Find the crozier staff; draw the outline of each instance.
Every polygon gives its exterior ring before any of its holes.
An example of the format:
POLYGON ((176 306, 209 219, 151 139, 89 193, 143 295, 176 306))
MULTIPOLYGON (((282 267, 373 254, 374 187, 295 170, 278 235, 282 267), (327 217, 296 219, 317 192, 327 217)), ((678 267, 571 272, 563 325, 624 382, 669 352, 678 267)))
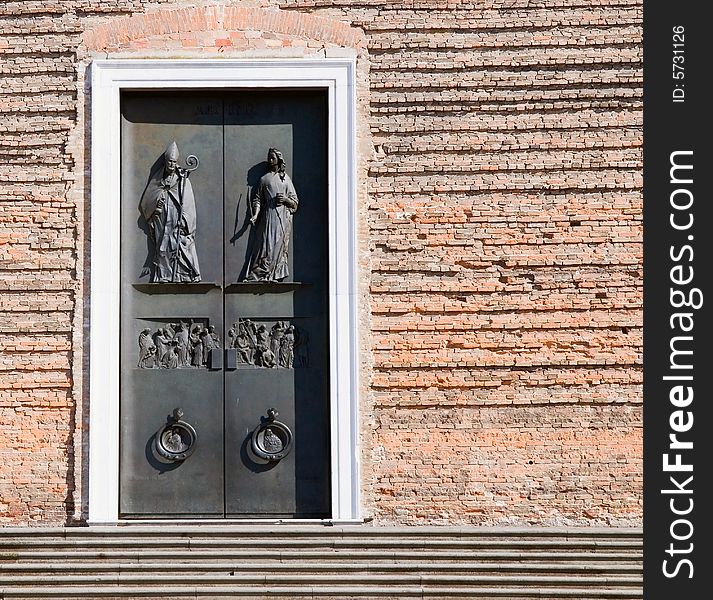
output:
POLYGON ((140 201, 139 208, 149 227, 149 235, 152 246, 151 269, 151 282, 197 282, 201 280, 195 243, 196 223, 196 211, 194 194, 188 176, 189 171, 178 168, 179 152, 176 142, 172 141, 167 147, 163 157, 164 166, 151 174, 149 182, 140 201))
POLYGON ((259 179, 257 192, 252 204, 252 215, 250 221, 256 228, 255 244, 247 270, 246 281, 280 281, 289 275, 288 257, 293 215, 297 210, 299 202, 293 183, 286 173, 286 166, 281 151, 271 147, 267 154, 268 172, 259 179))

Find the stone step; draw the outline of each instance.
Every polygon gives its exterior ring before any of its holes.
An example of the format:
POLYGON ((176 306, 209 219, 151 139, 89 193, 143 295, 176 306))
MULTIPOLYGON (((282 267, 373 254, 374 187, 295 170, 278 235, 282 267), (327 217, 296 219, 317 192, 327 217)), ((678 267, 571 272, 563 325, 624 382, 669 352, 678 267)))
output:
MULTIPOLYGON (((440 574, 402 573, 396 583, 391 574, 368 573, 305 574, 299 573, 282 574, 260 569, 256 566, 255 570, 261 572, 232 574, 204 573, 192 574, 176 571, 170 573, 148 574, 121 573, 99 574, 95 573, 81 574, 53 574, 52 585, 99 585, 125 583, 129 585, 165 586, 170 584, 197 585, 220 585, 241 584, 260 585, 279 584, 283 585, 298 584, 320 585, 377 584, 387 586, 396 584, 469 585, 528 585, 573 587, 612 584, 619 586, 636 586, 641 584, 642 577, 627 575, 616 577, 601 574, 572 576, 554 575, 522 575, 440 574)), ((38 579, 33 575, 0 575, 0 586, 34 584, 38 579)))
POLYGON ((627 539, 583 539, 567 540, 545 539, 494 539, 486 538, 458 539, 410 538, 372 539, 366 536, 346 539, 335 537, 305 538, 218 537, 178 536, 165 534, 160 537, 150 536, 138 536, 126 537, 122 536, 88 537, 79 536, 65 537, 0 537, 0 551, 16 547, 90 547, 101 546, 128 547, 135 546, 142 547, 147 544, 147 539, 151 539, 152 545, 159 547, 210 547, 218 544, 224 547, 248 547, 258 542, 282 548, 413 548, 434 549, 438 548, 469 549, 522 548, 561 550, 569 551, 573 549, 595 549, 640 550, 642 546, 641 540, 627 539))
POLYGON ((305 538, 329 536, 340 537, 369 537, 373 539, 393 537, 406 538, 410 537, 490 538, 510 537, 515 538, 575 539, 582 538, 638 539, 638 528, 616 529, 617 534, 612 534, 612 529, 600 528, 536 528, 427 526, 393 527, 312 524, 299 526, 279 524, 269 521, 264 523, 254 522, 249 525, 237 525, 232 522, 221 525, 213 521, 208 524, 163 524, 132 523, 127 521, 117 525, 105 526, 51 527, 19 527, 3 528, 0 535, 35 537, 50 536, 77 536, 88 537, 150 535, 165 532, 176 535, 195 536, 205 535, 235 537, 268 537, 272 536, 305 538))
POLYGON ((234 526, 175 525, 159 526, 133 525, 95 528, 0 529, 0 599, 49 598, 65 600, 155 598, 320 598, 326 599, 413 598, 469 598, 478 600, 532 598, 543 600, 629 598, 642 599, 642 530, 463 528, 457 527, 425 528, 234 526))
POLYGON ((167 586, 151 590, 143 587, 111 586, 98 590, 95 586, 77 587, 54 586, 30 589, 10 587, 0 588, 3 600, 29 600, 35 598, 52 598, 66 600, 85 600, 92 599, 115 600, 137 600, 145 598, 249 598, 253 600, 262 600, 316 598, 348 600, 367 600, 375 598, 398 598, 402 600, 422 600, 426 598, 436 598, 440 600, 452 600, 466 598, 473 600, 513 600, 523 598, 535 598, 539 600, 588 599, 606 600, 613 599, 642 600, 643 596, 640 591, 625 589, 612 589, 604 587, 572 588, 556 588, 544 589, 531 586, 525 588, 465 586, 456 590, 449 587, 397 586, 386 588, 382 586, 281 586, 269 585, 258 588, 247 586, 216 586, 209 588, 198 588, 183 586, 167 586))
POLYGON ((344 537, 368 537, 372 539, 387 537, 408 538, 435 538, 439 537, 458 538, 485 538, 502 539, 508 537, 520 539, 529 538, 549 538, 559 540, 585 538, 633 539, 641 541, 641 528, 547 527, 411 526, 407 527, 383 526, 311 524, 295 525, 285 522, 264 521, 257 524, 238 524, 227 522, 223 524, 209 523, 172 523, 168 524, 124 523, 110 526, 44 527, 18 527, 0 528, 0 537, 24 537, 60 536, 103 537, 109 535, 114 537, 167 534, 191 537, 203 535, 210 536, 266 538, 274 536, 297 536, 301 538, 333 536, 344 537))
MULTIPOLYGON (((281 562, 277 561, 241 562, 227 560, 216 562, 194 560, 190 561, 184 557, 172 558, 168 557, 162 562, 72 562, 68 556, 66 561, 48 562, 25 561, 14 563, 0 561, 0 579, 5 574, 57 574, 89 572, 101 573, 108 570, 120 573, 142 572, 159 574, 175 571, 185 574, 192 574, 212 572, 247 573, 252 571, 291 572, 310 574, 324 572, 342 572, 388 573, 413 572, 414 564, 375 562, 345 563, 326 560, 317 562, 281 562)), ((572 562, 565 564, 522 562, 479 562, 475 561, 454 563, 426 562, 421 561, 416 565, 420 574, 434 574, 451 572, 462 573, 465 569, 470 575, 490 573, 552 574, 606 574, 611 577, 626 576, 641 573, 641 564, 636 564, 572 562)))
MULTIPOLYGON (((590 564, 607 563, 640 565, 642 558, 642 552, 592 552, 484 551, 473 552, 405 549, 397 551, 383 550, 348 550, 296 551, 240 549, 190 549, 183 549, 180 560, 191 561, 229 560, 236 561, 248 561, 252 560, 282 562, 311 560, 315 562, 329 560, 343 564, 376 561, 383 563, 403 562, 408 563, 427 561, 450 561, 462 565, 475 560, 524 563, 539 561, 555 564, 584 561, 590 564)), ((0 551, 0 563, 23 561, 71 561, 75 562, 88 561, 116 562, 127 561, 174 560, 175 555, 149 548, 133 550, 117 549, 100 549, 94 550, 72 549, 55 550, 50 548, 39 550, 0 551)))

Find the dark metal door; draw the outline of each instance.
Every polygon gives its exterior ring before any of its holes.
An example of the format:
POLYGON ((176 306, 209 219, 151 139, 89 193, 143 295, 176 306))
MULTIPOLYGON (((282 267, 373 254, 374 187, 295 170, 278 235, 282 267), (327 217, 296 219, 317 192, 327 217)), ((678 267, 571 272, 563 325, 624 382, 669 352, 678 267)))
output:
POLYGON ((328 311, 326 95, 322 90, 242 90, 183 92, 129 92, 122 95, 121 294, 120 515, 125 518, 210 517, 324 517, 329 515, 330 481, 328 311))

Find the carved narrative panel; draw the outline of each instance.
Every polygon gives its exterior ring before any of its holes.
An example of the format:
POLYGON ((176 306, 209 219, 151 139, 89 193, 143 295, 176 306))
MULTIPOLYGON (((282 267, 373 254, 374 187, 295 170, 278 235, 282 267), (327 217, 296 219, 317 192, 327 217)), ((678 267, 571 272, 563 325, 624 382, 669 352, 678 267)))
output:
POLYGON ((295 325, 288 320, 279 320, 251 319, 243 318, 232 324, 228 332, 228 347, 237 351, 237 364, 242 365, 248 365, 267 368, 282 368, 309 367, 309 336, 306 330, 295 325))

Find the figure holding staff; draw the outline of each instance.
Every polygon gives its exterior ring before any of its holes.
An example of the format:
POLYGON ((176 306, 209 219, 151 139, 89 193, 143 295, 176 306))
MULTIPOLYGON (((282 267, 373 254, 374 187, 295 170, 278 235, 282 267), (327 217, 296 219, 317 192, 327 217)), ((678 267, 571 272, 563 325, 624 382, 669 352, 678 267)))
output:
POLYGON ((148 225, 151 258, 150 265, 150 282, 200 282, 201 278, 195 244, 196 224, 196 210, 194 194, 188 176, 198 165, 198 158, 192 155, 186 158, 186 169, 178 166, 179 152, 176 142, 172 141, 167 147, 163 157, 163 169, 157 169, 152 173, 139 205, 140 210, 148 225))

